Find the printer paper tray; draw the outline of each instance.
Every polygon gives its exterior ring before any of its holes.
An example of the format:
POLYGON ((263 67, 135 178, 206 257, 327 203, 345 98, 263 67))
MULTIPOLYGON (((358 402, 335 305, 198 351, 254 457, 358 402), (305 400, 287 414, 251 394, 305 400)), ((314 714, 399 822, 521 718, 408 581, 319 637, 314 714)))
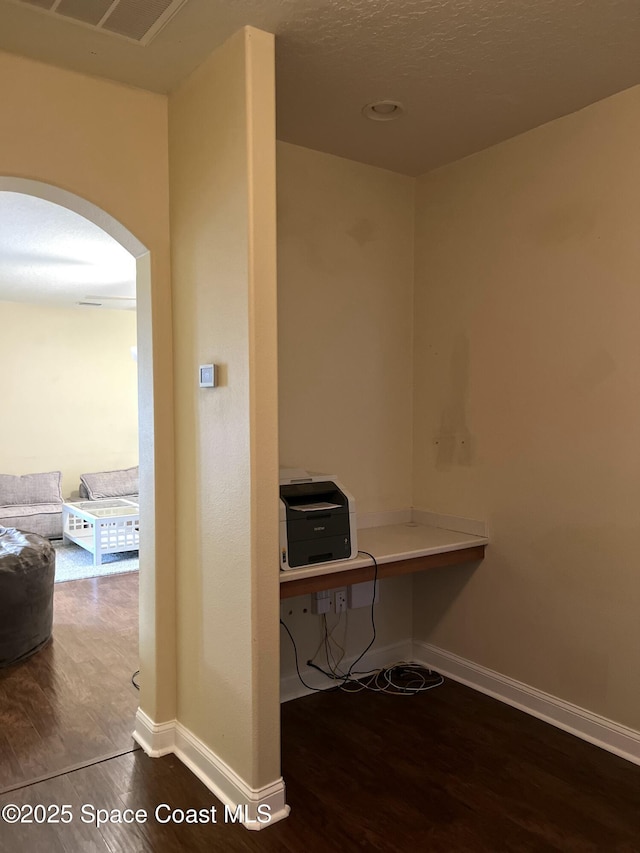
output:
POLYGON ((294 511, 307 512, 329 511, 329 510, 341 508, 339 504, 327 502, 318 502, 301 505, 290 506, 290 509, 294 511))

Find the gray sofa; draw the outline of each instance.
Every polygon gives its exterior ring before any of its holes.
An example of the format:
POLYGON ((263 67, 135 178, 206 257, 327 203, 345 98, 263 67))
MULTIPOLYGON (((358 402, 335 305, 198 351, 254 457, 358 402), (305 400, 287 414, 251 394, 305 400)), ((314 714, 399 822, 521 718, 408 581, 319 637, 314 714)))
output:
POLYGON ((46 538, 60 538, 62 534, 62 514, 61 471, 28 474, 20 476, 0 473, 0 525, 6 528, 14 528, 25 533, 35 533, 46 538))
MULTIPOLYGON (((0 527, 13 528, 26 533, 34 533, 49 539, 62 539, 62 512, 61 471, 20 475, 0 474, 0 527)), ((124 498, 138 502, 139 486, 139 468, 137 466, 127 469, 81 474, 79 491, 80 499, 95 500, 110 498, 124 498)))

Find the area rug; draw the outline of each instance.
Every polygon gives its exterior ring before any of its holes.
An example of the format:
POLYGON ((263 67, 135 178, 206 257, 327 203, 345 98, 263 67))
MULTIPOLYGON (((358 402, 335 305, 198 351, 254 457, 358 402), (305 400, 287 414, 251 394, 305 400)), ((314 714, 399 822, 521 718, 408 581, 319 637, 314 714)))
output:
POLYGON ((137 551, 131 551, 114 554, 104 555, 100 566, 93 566, 93 554, 74 544, 64 544, 62 540, 53 540, 52 544, 56 552, 55 583, 97 577, 136 571, 139 569, 139 557, 137 551))

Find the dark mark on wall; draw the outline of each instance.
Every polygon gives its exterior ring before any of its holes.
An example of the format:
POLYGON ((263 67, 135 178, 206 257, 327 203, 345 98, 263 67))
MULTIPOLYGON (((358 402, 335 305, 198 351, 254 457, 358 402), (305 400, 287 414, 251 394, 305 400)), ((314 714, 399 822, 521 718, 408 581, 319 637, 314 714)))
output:
POLYGON ((475 456, 475 443, 467 425, 467 413, 470 379, 470 363, 469 344, 467 338, 463 336, 457 340, 451 355, 449 393, 449 399, 442 412, 439 431, 435 439, 437 468, 441 470, 450 468, 454 465, 472 466, 475 456))

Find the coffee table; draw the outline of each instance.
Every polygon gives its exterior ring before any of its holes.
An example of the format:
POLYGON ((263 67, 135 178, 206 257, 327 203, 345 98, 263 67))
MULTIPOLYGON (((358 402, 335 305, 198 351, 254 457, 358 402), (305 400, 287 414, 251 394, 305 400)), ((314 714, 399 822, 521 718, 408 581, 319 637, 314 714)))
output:
POLYGON ((63 539, 65 543, 72 542, 92 553, 94 566, 101 565, 103 555, 139 549, 139 506, 137 502, 122 498, 63 503, 63 539))

